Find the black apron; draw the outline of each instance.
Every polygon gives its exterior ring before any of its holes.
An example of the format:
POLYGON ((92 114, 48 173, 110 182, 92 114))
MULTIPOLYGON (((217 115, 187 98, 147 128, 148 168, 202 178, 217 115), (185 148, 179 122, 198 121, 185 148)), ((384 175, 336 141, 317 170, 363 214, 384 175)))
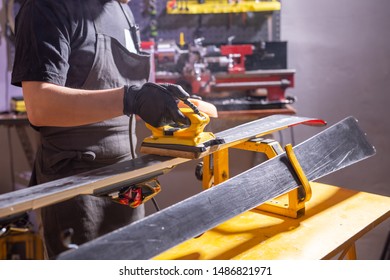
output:
MULTIPOLYGON (((131 154, 129 140, 129 119, 126 115, 113 119, 89 125, 68 128, 52 127, 40 127, 41 145, 37 152, 35 167, 30 185, 39 184, 87 171, 125 160, 131 159, 131 154)), ((53 258, 66 249, 61 240, 61 233, 71 228, 75 232, 71 242, 79 245, 134 221, 144 216, 144 210, 143 206, 133 209, 113 202, 107 197, 96 197, 88 195, 81 195, 69 200, 50 206, 41 209, 41 215, 45 248, 49 258, 53 258)), ((104 10, 94 21, 97 39, 96 52, 92 68, 83 86, 84 89, 102 89, 115 88, 127 84, 141 85, 147 81, 150 69, 149 55, 141 54, 138 47, 138 54, 130 52, 116 40, 104 34, 103 28, 105 20, 114 20, 104 10)), ((137 47, 139 38, 136 33, 133 18, 124 13, 122 5, 117 3, 118 16, 125 16, 130 26, 131 36, 137 47)), ((135 133, 133 128, 131 135, 135 147, 135 133)), ((132 127, 135 127, 135 121, 133 117, 132 127)))

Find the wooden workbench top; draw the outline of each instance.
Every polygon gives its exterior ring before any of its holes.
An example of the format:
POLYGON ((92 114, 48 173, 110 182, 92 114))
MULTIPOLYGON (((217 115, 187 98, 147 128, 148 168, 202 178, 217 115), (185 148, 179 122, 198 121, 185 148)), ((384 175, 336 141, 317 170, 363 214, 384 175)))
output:
POLYGON ((234 218, 205 233, 201 236, 187 241, 178 246, 173 248, 158 256, 155 259, 248 259, 263 259, 267 260, 280 259, 329 259, 341 252, 343 248, 350 246, 366 233, 385 220, 390 217, 390 197, 383 196, 336 187, 318 183, 311 183, 313 194, 311 200, 306 203, 306 214, 297 219, 285 217, 256 210, 249 211, 234 218))
POLYGON ((225 119, 244 120, 246 121, 266 117, 272 115, 278 114, 295 115, 296 111, 291 105, 287 105, 283 108, 275 109, 269 109, 247 110, 240 110, 222 111, 218 111, 218 118, 221 119, 225 119))
POLYGON ((23 114, 7 113, 3 113, 1 114, 0 115, 0 125, 24 125, 29 124, 27 116, 27 114, 23 114))

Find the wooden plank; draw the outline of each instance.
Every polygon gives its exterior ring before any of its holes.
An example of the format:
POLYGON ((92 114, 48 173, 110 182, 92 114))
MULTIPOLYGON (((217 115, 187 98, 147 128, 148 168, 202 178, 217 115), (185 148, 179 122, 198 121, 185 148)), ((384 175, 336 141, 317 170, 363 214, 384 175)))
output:
MULTIPOLYGON (((222 223, 271 199, 296 188, 299 183, 285 154, 281 154, 218 185, 134 223, 82 245, 78 249, 66 252, 60 255, 59 259, 149 259, 161 253, 222 223)), ((300 144, 293 149, 307 177, 311 181, 343 168, 373 155, 376 151, 367 140, 354 118, 349 117, 300 144)))

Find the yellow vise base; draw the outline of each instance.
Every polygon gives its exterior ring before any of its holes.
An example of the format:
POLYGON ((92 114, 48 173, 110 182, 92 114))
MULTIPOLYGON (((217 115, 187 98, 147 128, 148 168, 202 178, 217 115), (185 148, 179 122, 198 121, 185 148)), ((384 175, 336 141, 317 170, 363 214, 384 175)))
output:
POLYGON ((145 125, 152 132, 152 136, 151 136, 143 140, 146 143, 157 144, 167 144, 192 146, 196 146, 210 140, 215 139, 215 135, 210 132, 203 132, 205 126, 209 123, 210 119, 208 115, 202 112, 200 112, 201 115, 196 114, 192 109, 188 108, 180 108, 181 112, 190 120, 191 124, 187 126, 180 127, 170 135, 167 135, 167 132, 176 128, 169 125, 160 127, 154 127, 148 124, 145 125))

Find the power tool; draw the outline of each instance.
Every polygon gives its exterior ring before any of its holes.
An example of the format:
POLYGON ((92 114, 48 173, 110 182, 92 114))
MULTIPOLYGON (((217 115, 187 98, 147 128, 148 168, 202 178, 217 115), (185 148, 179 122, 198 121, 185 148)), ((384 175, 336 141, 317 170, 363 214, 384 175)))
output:
POLYGON ((167 156, 180 157, 194 159, 201 157, 204 152, 208 150, 212 146, 222 144, 224 140, 216 138, 212 132, 204 132, 204 129, 210 121, 209 115, 214 117, 217 115, 215 107, 209 103, 197 100, 186 99, 181 101, 184 105, 179 105, 181 111, 190 121, 190 125, 184 125, 178 124, 156 127, 146 124, 147 128, 151 130, 152 135, 144 140, 141 145, 141 153, 162 155, 163 156, 167 156), (194 104, 196 102, 199 107, 194 104), (205 111, 201 109, 205 107, 205 111))

